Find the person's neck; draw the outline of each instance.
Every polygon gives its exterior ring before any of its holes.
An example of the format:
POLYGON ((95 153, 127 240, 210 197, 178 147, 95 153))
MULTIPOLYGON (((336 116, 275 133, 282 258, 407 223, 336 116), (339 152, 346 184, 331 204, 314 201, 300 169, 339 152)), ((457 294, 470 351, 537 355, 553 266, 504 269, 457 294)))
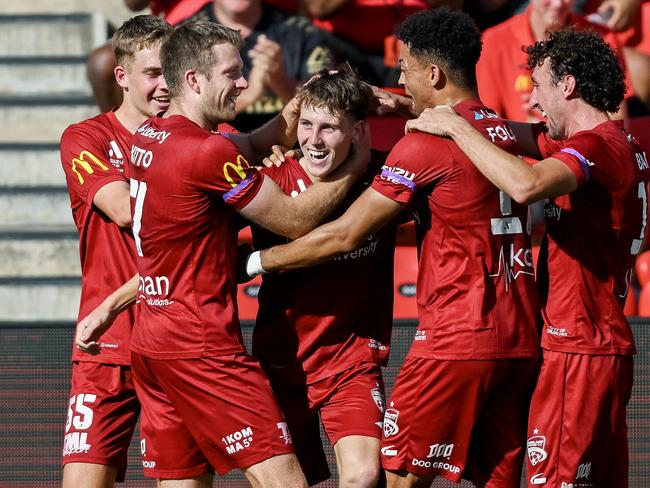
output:
POLYGON ((262 7, 260 3, 251 4, 250 8, 243 12, 232 12, 225 9, 223 7, 219 2, 215 2, 213 7, 216 19, 221 24, 235 30, 239 30, 244 38, 248 37, 252 32, 261 19, 262 13, 262 7))
POLYGON ((163 117, 166 118, 176 115, 182 116, 188 119, 204 129, 211 131, 216 127, 218 122, 214 122, 208 119, 200 108, 193 105, 194 104, 188 103, 182 99, 172 99, 169 108, 163 117))
POLYGON ((576 99, 567 108, 566 114, 567 119, 565 127, 566 138, 569 138, 581 131, 590 130, 603 123, 611 120, 608 114, 589 105, 582 100, 576 99))
POLYGON ((122 104, 115 110, 114 114, 117 119, 127 130, 133 134, 135 134, 136 130, 141 126, 143 122, 149 118, 148 114, 144 114, 131 105, 128 100, 124 100, 122 104))
POLYGON ((443 90, 436 95, 435 106, 444 105, 454 106, 466 100, 474 100, 478 99, 478 94, 476 89, 461 88, 450 84, 443 90))

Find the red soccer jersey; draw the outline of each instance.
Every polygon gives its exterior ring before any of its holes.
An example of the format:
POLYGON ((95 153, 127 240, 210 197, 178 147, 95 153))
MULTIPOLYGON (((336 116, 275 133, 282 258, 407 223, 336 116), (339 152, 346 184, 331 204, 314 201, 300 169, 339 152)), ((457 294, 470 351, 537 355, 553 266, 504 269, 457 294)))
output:
MULTIPOLYGON (((117 119, 112 111, 67 127, 62 136, 60 147, 62 165, 65 172, 74 221, 80 235, 79 247, 82 273, 81 299, 78 320, 83 318, 100 304, 109 295, 136 273, 134 247, 130 229, 120 228, 92 204, 95 194, 106 184, 117 181, 127 181, 128 171, 127 161, 132 135, 117 119)), ((126 311, 118 316, 113 325, 102 337, 100 354, 95 356, 84 353, 77 348, 73 348, 72 360, 125 365, 130 364, 129 341, 134 320, 132 311, 126 311)))
MULTIPOLYGON (((541 113, 530 106, 528 102, 533 86, 530 72, 527 67, 527 56, 522 47, 532 45, 536 41, 531 29, 529 19, 530 11, 529 10, 514 16, 502 23, 483 32, 483 50, 477 66, 477 81, 481 100, 488 106, 492 108, 501 116, 508 119, 525 122, 536 122, 542 119, 541 113)), ((606 42, 620 54, 622 53, 621 45, 614 33, 603 27, 595 25, 576 15, 571 15, 568 23, 582 30, 593 30, 601 34, 606 42)), ((627 90, 626 97, 634 96, 630 76, 623 59, 621 59, 625 70, 627 90)))
MULTIPOLYGON (((451 140, 422 133, 410 133, 401 139, 391 152, 381 173, 371 187, 390 198, 403 203, 413 202, 417 208, 416 225, 421 243, 417 289, 419 324, 410 354, 417 357, 441 359, 487 359, 533 357, 539 353, 539 339, 536 326, 537 306, 527 208, 516 203, 489 182, 451 140)), ((455 110, 497 145, 516 155, 519 149, 512 131, 507 123, 477 101, 466 100, 455 106, 455 110)))
MULTIPOLYGON (((253 339, 253 352, 273 374, 281 375, 286 381, 311 383, 340 372, 363 361, 385 365, 389 354, 393 304, 393 253, 395 242, 395 225, 389 225, 383 230, 369 237, 359 248, 320 265, 314 267, 264 275, 259 295, 259 307, 253 339)), ((287 195, 297 196, 313 183, 298 161, 291 159, 279 167, 266 168, 262 171, 272 178, 287 195)), ((385 159, 375 152, 375 158, 370 164, 368 173, 361 179, 332 217, 337 218, 370 183, 385 159)), ((253 227, 254 247, 261 249, 287 242, 285 238, 270 233, 258 227, 253 227)))
POLYGON ((537 138, 543 155, 561 160, 574 172, 580 188, 570 194, 557 197, 545 205, 548 242, 548 295, 543 306, 544 326, 542 336, 542 347, 559 352, 590 354, 635 354, 633 336, 623 312, 623 308, 635 259, 641 248, 646 231, 648 164, 645 153, 631 135, 624 130, 619 122, 609 121, 598 126, 591 131, 582 131, 563 142, 552 141, 543 133, 537 138))
POLYGON ((244 351, 237 312, 236 293, 237 233, 236 214, 230 207, 241 208, 252 200, 260 188, 262 176, 248 164, 235 145, 221 135, 204 130, 183 116, 176 115, 168 118, 152 118, 139 128, 133 140, 131 156, 131 199, 133 214, 133 228, 137 252, 137 266, 140 276, 139 301, 131 346, 132 350, 144 356, 162 359, 181 359, 231 354, 244 351))

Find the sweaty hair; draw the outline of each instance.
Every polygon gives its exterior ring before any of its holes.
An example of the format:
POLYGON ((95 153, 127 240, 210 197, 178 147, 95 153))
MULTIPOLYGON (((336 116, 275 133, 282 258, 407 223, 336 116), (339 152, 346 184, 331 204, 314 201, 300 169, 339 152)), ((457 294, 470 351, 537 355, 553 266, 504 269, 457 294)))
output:
POLYGON ((140 15, 132 18, 125 22, 115 33, 112 39, 112 45, 117 64, 123 66, 128 70, 134 59, 136 53, 144 49, 151 49, 161 44, 168 39, 174 30, 172 26, 162 19, 158 17, 150 15, 140 15))
POLYGON ((243 38, 239 32, 216 23, 205 21, 196 21, 179 26, 163 45, 160 53, 161 65, 171 98, 177 96, 182 92, 184 73, 189 70, 195 70, 199 73, 209 78, 211 70, 218 61, 212 50, 213 46, 221 44, 231 44, 238 51, 243 43, 243 38))
POLYGON ((472 89, 476 87, 476 65, 480 57, 482 44, 480 32, 472 18, 463 12, 450 10, 445 7, 417 12, 408 17, 404 21, 397 29, 396 36, 407 45, 412 55, 421 62, 436 64, 442 68, 448 78, 458 87, 472 89))
POLYGON ((297 95, 303 106, 314 108, 324 108, 333 114, 343 114, 350 115, 355 121, 364 120, 369 109, 371 96, 370 88, 360 80, 350 65, 346 63, 331 71, 323 70, 318 73, 307 83, 298 90, 297 95))
POLYGON ((528 55, 528 66, 531 71, 539 66, 543 65, 546 59, 550 59, 550 73, 553 83, 557 84, 567 75, 573 76, 576 81, 576 92, 585 102, 595 108, 604 112, 617 112, 626 90, 624 73, 619 58, 616 54, 600 35, 590 31, 576 31, 572 29, 565 29, 550 33, 546 40, 540 41, 523 49, 528 55))

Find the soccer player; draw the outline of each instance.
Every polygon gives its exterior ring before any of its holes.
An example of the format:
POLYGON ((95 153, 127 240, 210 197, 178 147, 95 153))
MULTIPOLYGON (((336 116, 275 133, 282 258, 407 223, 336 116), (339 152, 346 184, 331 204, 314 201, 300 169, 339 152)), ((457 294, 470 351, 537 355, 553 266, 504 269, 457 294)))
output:
MULTIPOLYGON (((99 304, 105 296, 136 272, 134 246, 131 230, 131 215, 129 203, 128 162, 132 135, 145 119, 168 108, 169 99, 158 56, 160 45, 171 33, 172 27, 161 19, 150 16, 138 16, 126 22, 116 33, 112 42, 118 64, 114 76, 124 92, 124 101, 119 108, 68 127, 61 138, 61 159, 71 200, 73 218, 80 234, 80 252, 82 272, 81 302, 78 317, 80 321, 99 304)), ((129 342, 134 319, 131 311, 120 316, 110 331, 103 338, 97 355, 90 355, 78 349, 72 351, 72 379, 63 452, 63 487, 109 487, 124 479, 127 462, 127 450, 134 431, 140 407, 136 397, 131 376, 129 342)))
MULTIPOLYGON (((392 321, 394 225, 371 236, 355 249, 335 259, 314 268, 264 276, 259 295, 260 304, 253 336, 253 354, 257 357, 270 380, 289 427, 297 456, 311 486, 327 478, 330 474, 320 435, 319 415, 336 455, 340 487, 374 487, 380 475, 379 453, 384 405, 384 393, 381 367, 388 359, 392 321)), ((286 158, 282 166, 266 168, 261 171, 272 178, 287 195, 296 196, 338 168, 348 156, 351 147, 363 137, 371 94, 350 68, 343 67, 335 71, 321 73, 299 90, 297 96, 301 103, 297 135, 303 156, 299 159, 286 158)), ((337 216, 368 186, 383 164, 386 155, 377 153, 366 173, 347 196, 337 216)), ((288 241, 284 238, 254 226, 253 241, 256 248, 265 248, 288 241)))
POLYGON ((483 174, 517 202, 527 203, 546 199, 548 289, 543 301, 543 364, 531 405, 527 446, 527 475, 530 486, 560 486, 627 487, 628 471, 626 411, 633 380, 634 339, 623 312, 634 262, 646 235, 648 158, 633 137, 607 115, 621 103, 625 92, 624 76, 615 53, 597 34, 567 30, 556 32, 526 49, 534 83, 532 102, 546 117, 546 127, 522 125, 520 131, 543 159, 533 167, 493 146, 463 120, 443 109, 426 114, 426 120, 410 121, 410 127, 450 135, 483 174))
MULTIPOLYGON (((436 475, 457 482, 466 477, 480 486, 514 487, 519 483, 525 439, 529 392, 537 371, 539 340, 536 325, 536 294, 526 207, 517 204, 483 177, 451 140, 414 132, 401 139, 392 150, 379 176, 339 219, 322 226, 294 242, 253 253, 247 267, 250 274, 314 265, 356 248, 411 203, 417 208, 416 225, 422 238, 417 286, 419 324, 413 344, 398 377, 384 417, 381 459, 390 486, 428 486, 436 475)), ((413 14, 399 27, 401 78, 416 114, 440 104, 452 104, 461 117, 503 148, 517 155, 519 150, 509 125, 477 100, 475 66, 481 51, 480 33, 467 14, 437 8, 413 14)))
POLYGON ((355 151, 351 161, 296 198, 285 195, 271 179, 249 167, 246 155, 269 149, 281 133, 295 141, 295 127, 288 123, 293 105, 260 130, 248 135, 231 135, 231 140, 210 130, 219 123, 234 118, 237 98, 247 85, 242 74, 242 61, 238 51, 243 38, 237 31, 209 22, 193 22, 176 29, 161 49, 161 61, 170 96, 170 107, 164 117, 153 117, 139 128, 132 142, 130 185, 133 216, 133 227, 139 276, 137 322, 131 341, 131 357, 138 396, 142 404, 141 441, 145 474, 159 479, 161 486, 180 484, 190 486, 211 484, 213 468, 221 475, 235 468, 242 469, 253 485, 266 487, 307 486, 294 454, 286 423, 258 362, 245 353, 236 309, 237 213, 275 233, 294 238, 306 232, 339 204, 364 166, 368 156, 363 150, 355 151))

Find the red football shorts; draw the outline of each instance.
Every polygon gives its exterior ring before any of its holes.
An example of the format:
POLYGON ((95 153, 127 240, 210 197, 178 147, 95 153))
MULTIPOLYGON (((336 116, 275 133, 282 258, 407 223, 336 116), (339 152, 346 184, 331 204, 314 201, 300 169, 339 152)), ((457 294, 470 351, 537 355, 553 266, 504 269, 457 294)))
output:
POLYGON ((89 362, 74 361, 72 367, 72 382, 69 399, 63 451, 62 465, 79 462, 106 465, 116 467, 118 471, 117 480, 123 482, 127 466, 127 453, 136 425, 141 406, 136 397, 130 367, 89 362))
POLYGON ((380 366, 372 363, 363 363, 309 385, 291 385, 272 380, 272 385, 285 416, 294 444, 296 454, 309 484, 313 485, 330 477, 330 472, 320 436, 319 415, 331 445, 334 446, 341 438, 352 435, 357 435, 380 438, 384 406, 384 388, 380 366))
POLYGON ((628 456, 626 406, 630 398, 633 380, 633 360, 631 356, 595 356, 564 353, 544 350, 542 367, 539 380, 532 399, 528 431, 526 467, 528 486, 587 487, 610 487, 623 488, 628 486, 628 456))
POLYGON ((132 365, 138 396, 142 404, 141 447, 145 476, 165 479, 184 479, 216 470, 221 476, 233 469, 244 469, 277 455, 294 453, 288 429, 268 381, 257 361, 244 354, 181 360, 155 360, 132 352, 132 365))
POLYGON ((408 356, 399 373, 384 416, 381 456, 383 468, 392 471, 406 471, 422 476, 431 477, 440 476, 455 482, 465 478, 481 486, 519 488, 526 430, 526 422, 530 396, 538 370, 539 359, 466 360, 447 360, 425 359, 408 356))

